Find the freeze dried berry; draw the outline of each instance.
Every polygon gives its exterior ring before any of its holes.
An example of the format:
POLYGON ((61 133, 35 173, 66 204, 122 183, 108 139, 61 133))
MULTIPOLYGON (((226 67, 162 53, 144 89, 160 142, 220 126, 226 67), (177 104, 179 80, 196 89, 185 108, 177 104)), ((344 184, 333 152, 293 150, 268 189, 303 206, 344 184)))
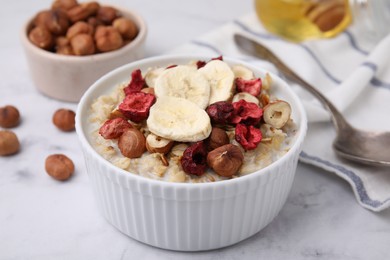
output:
POLYGON ((260 94, 262 85, 262 82, 260 78, 254 79, 246 80, 242 78, 237 78, 235 82, 236 84, 236 88, 237 92, 246 92, 256 97, 260 94))
POLYGON ((206 148, 203 142, 201 141, 190 146, 185 150, 181 159, 181 165, 184 171, 188 174, 190 174, 200 176, 204 173, 207 167, 207 153, 206 148))
POLYGON ((164 69, 168 69, 173 68, 179 66, 175 64, 168 66, 164 69))
POLYGON ((132 128, 132 125, 126 120, 120 117, 116 118, 107 120, 101 127, 99 130, 99 133, 103 138, 108 139, 115 139, 120 137, 126 129, 131 128, 132 128))
POLYGON ((238 101, 231 104, 234 108, 234 115, 232 116, 231 123, 236 124, 240 124, 238 123, 249 125, 255 125, 259 123, 263 113, 263 111, 257 104, 243 100, 238 101))
POLYGON ((199 62, 198 60, 196 64, 197 68, 198 69, 199 69, 205 66, 206 64, 206 62, 204 61, 199 60, 199 62))
POLYGON ((206 109, 206 111, 210 118, 212 122, 212 123, 221 124, 225 124, 229 123, 230 120, 232 115, 233 115, 234 109, 233 105, 229 102, 223 101, 219 101, 209 105, 206 109))
POLYGON ((240 143, 242 147, 246 150, 251 150, 255 149, 262 139, 262 134, 260 130, 261 129, 256 128, 251 125, 248 126, 243 124, 237 124, 235 130, 235 140, 239 143, 240 143))
POLYGON ((125 95, 128 95, 133 92, 139 92, 145 85, 145 81, 143 77, 140 69, 135 69, 131 74, 131 79, 129 83, 124 89, 125 95))
POLYGON ((156 101, 156 97, 152 94, 141 92, 130 92, 125 98, 119 106, 120 111, 125 117, 134 122, 138 123, 144 120, 149 116, 149 112, 150 108, 156 101))
POLYGON ((221 54, 220 56, 210 59, 213 60, 218 60, 223 61, 223 57, 221 54))

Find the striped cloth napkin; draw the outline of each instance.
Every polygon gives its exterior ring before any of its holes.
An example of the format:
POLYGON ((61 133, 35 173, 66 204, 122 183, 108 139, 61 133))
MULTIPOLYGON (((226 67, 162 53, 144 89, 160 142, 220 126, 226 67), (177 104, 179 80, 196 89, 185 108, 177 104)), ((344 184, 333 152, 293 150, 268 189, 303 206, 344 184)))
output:
MULTIPOLYGON (((171 53, 180 54, 194 54, 216 56, 222 55, 237 58, 275 73, 279 74, 273 66, 266 61, 252 57, 238 49, 234 42, 233 37, 234 33, 241 33, 267 46, 304 79, 313 85, 326 95, 346 117, 349 122, 355 127, 367 130, 390 131, 390 64, 386 64, 390 58, 390 35, 379 43, 370 41, 352 25, 345 31, 336 37, 331 39, 313 40, 298 44, 287 42, 267 32, 258 20, 255 14, 249 14, 184 45, 174 49, 171 53)), ((359 204, 366 208, 377 212, 385 209, 390 206, 390 168, 371 167, 353 164, 337 157, 333 151, 332 144, 336 134, 328 113, 317 100, 298 86, 291 83, 292 87, 304 102, 309 120, 309 131, 300 158, 301 162, 311 164, 336 174, 350 184, 359 204)))

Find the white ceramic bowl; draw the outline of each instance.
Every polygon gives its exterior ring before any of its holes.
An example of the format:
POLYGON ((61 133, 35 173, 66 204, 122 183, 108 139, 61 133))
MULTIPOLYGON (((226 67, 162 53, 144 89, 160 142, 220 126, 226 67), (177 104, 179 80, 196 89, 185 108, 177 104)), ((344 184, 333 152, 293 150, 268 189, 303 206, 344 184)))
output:
POLYGON ((78 102, 86 90, 99 78, 110 71, 118 67, 133 61, 143 58, 144 54, 144 45, 147 33, 147 27, 143 18, 136 13, 116 6, 122 15, 131 19, 135 22, 139 30, 137 37, 130 43, 117 50, 104 53, 85 56, 75 56, 61 55, 43 50, 32 44, 28 38, 28 33, 32 25, 32 19, 28 21, 22 29, 21 34, 21 40, 27 60, 31 76, 35 86, 42 93, 53 98, 65 101, 74 102, 78 102))
MULTIPOLYGON (((292 105, 292 116, 298 127, 293 146, 284 156, 264 169, 242 177, 213 183, 172 183, 150 179, 133 174, 116 167, 101 157, 92 147, 88 134, 88 119, 90 106, 97 97, 110 93, 117 84, 126 81, 133 70, 137 68, 142 70, 156 66, 163 67, 169 64, 186 64, 192 60, 209 60, 211 57, 177 56, 163 56, 143 60, 123 66, 107 74, 92 85, 82 98, 78 107, 76 119, 76 128, 84 154, 89 178, 102 213, 107 220, 120 231, 135 239, 150 245, 167 249, 185 251, 194 251, 216 249, 234 244, 251 236, 258 232, 274 219, 284 204, 289 194, 295 174, 298 158, 307 128, 307 121, 304 109, 299 99, 284 81, 272 73, 274 94, 292 105)), ((264 77, 264 70, 245 64, 259 76, 264 77)), ((231 65, 244 62, 223 57, 225 61, 231 65)))

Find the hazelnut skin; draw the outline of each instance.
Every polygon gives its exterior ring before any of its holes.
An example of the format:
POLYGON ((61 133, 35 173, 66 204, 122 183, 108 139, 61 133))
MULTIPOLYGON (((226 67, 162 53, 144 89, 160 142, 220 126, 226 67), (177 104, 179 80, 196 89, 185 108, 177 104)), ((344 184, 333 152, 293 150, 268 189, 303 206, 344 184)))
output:
POLYGON ((88 34, 78 34, 71 39, 71 46, 75 55, 80 56, 86 55, 90 55, 95 53, 95 47, 92 36, 88 34))
POLYGON ((97 49, 102 52, 106 52, 118 49, 123 46, 123 40, 121 35, 120 34, 114 27, 110 26, 100 26, 96 29, 95 36, 95 40, 97 49))
POLYGON ((118 17, 118 12, 115 8, 107 6, 101 6, 98 11, 96 17, 96 18, 104 23, 104 24, 109 25, 118 17))
POLYGON ((219 175, 225 177, 230 177, 237 173, 239 169, 243 163, 244 157, 239 147, 235 145, 231 144, 226 144, 215 149, 208 153, 207 158, 207 164, 219 175))
POLYGON ((230 142, 230 140, 225 130, 222 129, 217 127, 213 127, 209 137, 207 141, 208 147, 209 150, 213 150, 223 145, 231 143, 230 142))
POLYGON ((71 159, 70 159, 66 156, 62 154, 54 154, 47 157, 45 163, 45 169, 48 174, 55 179, 60 181, 64 181, 70 178, 72 175, 74 171, 74 165, 71 159))
POLYGON ((17 108, 13 106, 9 105, 0 108, 0 126, 6 128, 10 128, 14 127, 18 125, 20 121, 20 114, 17 108))
POLYGON ((138 29, 136 25, 132 20, 122 17, 114 20, 113 25, 114 28, 116 28, 125 40, 130 40, 134 39, 137 35, 138 33, 138 29))
POLYGON ((73 131, 75 128, 75 114, 72 110, 66 109, 58 109, 54 114, 52 120, 53 124, 59 129, 63 131, 73 131))
POLYGON ((11 131, 5 130, 0 130, 0 156, 5 156, 14 154, 18 152, 20 148, 20 144, 18 139, 15 133, 11 131))
POLYGON ((79 21, 72 25, 68 30, 66 34, 67 39, 71 39, 75 36, 79 34, 88 34, 92 36, 93 35, 94 29, 91 25, 86 22, 82 21, 79 21))
POLYGON ((43 27, 38 26, 34 28, 29 32, 29 38, 32 43, 38 47, 46 50, 50 50, 53 46, 54 39, 50 31, 43 27))
POLYGON ((146 139, 144 135, 138 129, 134 128, 129 128, 128 130, 127 128, 119 138, 118 142, 118 146, 123 156, 130 158, 138 158, 142 156, 142 155, 146 150, 146 139))

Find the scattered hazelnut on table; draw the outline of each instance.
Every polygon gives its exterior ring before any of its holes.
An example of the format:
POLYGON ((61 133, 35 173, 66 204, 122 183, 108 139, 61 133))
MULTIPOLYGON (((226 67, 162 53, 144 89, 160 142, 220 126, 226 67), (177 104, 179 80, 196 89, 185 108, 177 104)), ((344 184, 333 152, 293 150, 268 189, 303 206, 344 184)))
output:
POLYGON ((58 109, 54 114, 52 120, 53 124, 59 129, 63 131, 73 131, 75 128, 75 114, 72 110, 66 109, 58 109))
POLYGON ((123 44, 123 40, 120 34, 114 27, 110 26, 98 26, 95 33, 95 38, 96 46, 99 51, 104 52, 115 50, 120 48, 123 44))
POLYGON ((0 108, 0 126, 6 128, 10 128, 14 127, 18 125, 20 121, 20 114, 17 108, 13 106, 9 105, 7 105, 5 106, 0 108))
POLYGON ((118 142, 118 146, 123 156, 130 158, 137 158, 142 156, 146 149, 146 141, 145 137, 138 129, 134 128, 129 128, 128 130, 127 128, 119 138, 118 142))
POLYGON ((47 157, 45 163, 45 169, 48 174, 55 179, 60 181, 64 181, 70 178, 72 175, 74 171, 74 165, 71 159, 70 159, 66 156, 62 154, 54 154, 47 157))
POLYGON ((18 152, 20 148, 20 144, 18 139, 15 133, 11 131, 5 130, 0 130, 0 156, 5 156, 14 154, 18 152))
POLYGON ((243 163, 244 157, 239 147, 235 145, 231 144, 227 144, 222 146, 221 146, 208 153, 207 158, 207 163, 218 175, 226 177, 230 177, 237 173, 239 169, 243 163))

